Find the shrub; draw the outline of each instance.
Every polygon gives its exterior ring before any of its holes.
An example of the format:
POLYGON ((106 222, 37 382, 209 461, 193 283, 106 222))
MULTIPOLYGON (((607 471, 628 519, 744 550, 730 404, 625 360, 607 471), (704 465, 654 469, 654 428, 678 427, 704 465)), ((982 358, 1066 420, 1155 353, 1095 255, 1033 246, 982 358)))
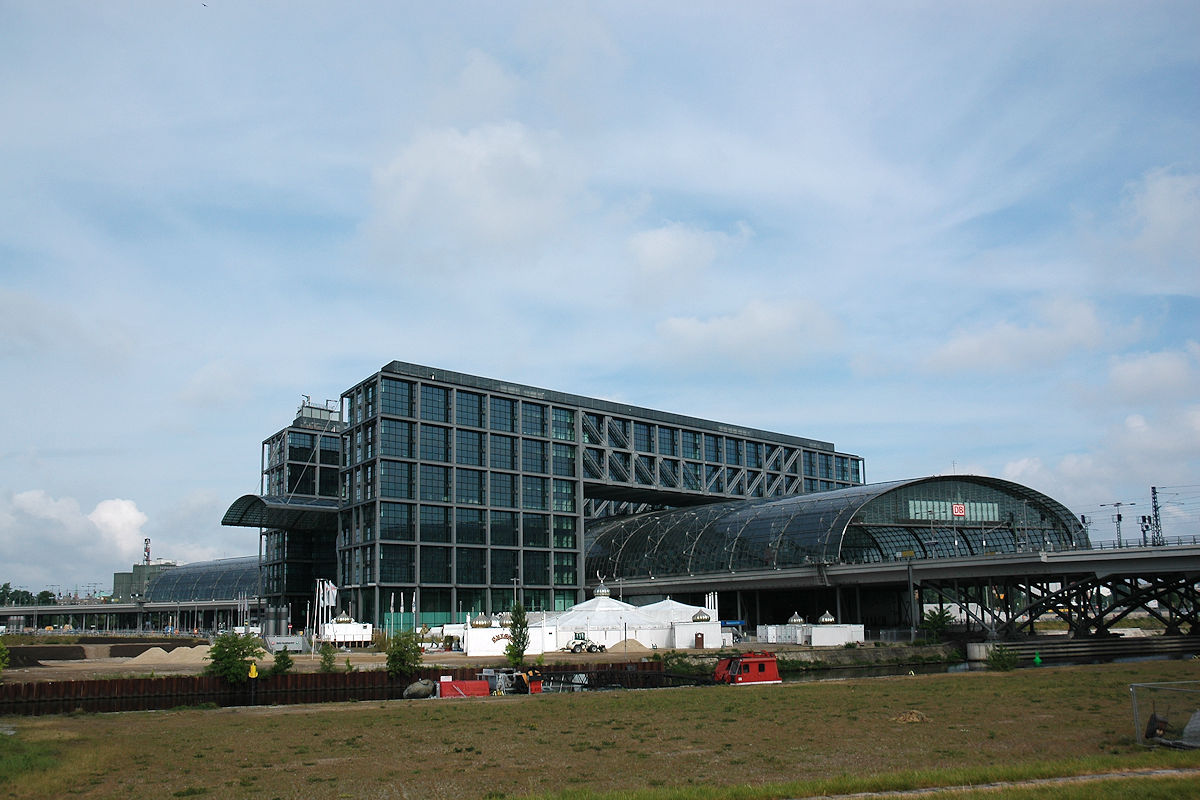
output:
POLYGON ((1010 671, 1018 667, 1019 655, 1015 652, 999 644, 995 644, 990 650, 987 657, 987 662, 989 669, 1000 671, 1010 671))
POLYGON ((287 674, 293 667, 293 661, 289 652, 286 648, 275 655, 273 664, 269 671, 270 676, 287 674))
POLYGON ((387 647, 386 670, 391 678, 400 678, 412 675, 420 663, 422 656, 421 649, 415 632, 409 631, 403 631, 392 638, 387 647))
POLYGON ((7 648, 4 644, 2 640, 0 640, 0 674, 1 676, 7 667, 9 662, 9 653, 7 648))
POLYGON ((210 662, 204 669, 204 674, 219 676, 232 683, 240 683, 249 680, 249 671, 253 660, 264 656, 265 652, 259 645, 259 640, 254 635, 241 635, 234 633, 225 633, 215 639, 207 657, 210 662))
POLYGON ((944 607, 927 611, 920 624, 920 628, 928 633, 928 637, 939 642, 953 621, 953 617, 944 607))
POLYGON ((321 657, 319 671, 323 673, 331 673, 335 671, 336 650, 331 643, 327 642, 321 645, 319 652, 321 657))

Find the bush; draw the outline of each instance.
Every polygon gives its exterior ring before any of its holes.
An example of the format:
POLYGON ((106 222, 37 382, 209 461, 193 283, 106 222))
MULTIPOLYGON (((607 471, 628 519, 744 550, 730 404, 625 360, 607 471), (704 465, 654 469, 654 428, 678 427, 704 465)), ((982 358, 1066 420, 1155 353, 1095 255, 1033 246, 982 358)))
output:
POLYGON ((928 637, 936 641, 940 640, 954 620, 949 611, 944 608, 927 610, 920 624, 920 628, 928 633, 928 637))
POLYGON ((271 676, 287 674, 293 667, 293 660, 286 648, 275 655, 273 665, 268 672, 271 676))
POLYGON ((1 676, 7 667, 9 662, 9 653, 7 648, 4 644, 2 640, 0 640, 0 674, 1 676))
POLYGON ((204 669, 204 674, 219 676, 232 683, 240 683, 248 680, 250 667, 254 660, 265 655, 265 651, 259 646, 259 640, 254 635, 241 635, 234 633, 227 633, 219 636, 215 639, 207 657, 210 662, 204 669))
POLYGON ((400 678, 412 675, 421 662, 422 655, 420 646, 414 631, 403 631, 392 638, 387 647, 386 670, 391 678, 400 678))
POLYGON ((335 671, 336 650, 331 643, 327 642, 321 645, 319 652, 321 657, 320 661, 319 672, 324 673, 331 673, 335 671))
POLYGON ((990 669, 998 671, 1010 671, 1018 667, 1019 655, 1015 652, 999 644, 995 644, 989 652, 987 658, 987 664, 990 669))

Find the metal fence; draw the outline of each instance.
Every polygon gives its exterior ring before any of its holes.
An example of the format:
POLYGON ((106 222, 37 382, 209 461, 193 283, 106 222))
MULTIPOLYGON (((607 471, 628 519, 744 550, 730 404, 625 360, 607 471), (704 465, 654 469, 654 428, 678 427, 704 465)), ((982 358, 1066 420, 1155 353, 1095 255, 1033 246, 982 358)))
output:
MULTIPOLYGON (((173 676, 0 684, 0 715, 34 715, 156 710, 194 706, 238 706, 304 704, 329 702, 401 699, 404 689, 413 681, 421 678, 437 681, 444 675, 454 680, 474 679, 479 671, 476 667, 456 668, 423 668, 403 679, 391 679, 385 670, 324 673, 298 673, 261 677, 237 684, 213 676, 173 676)), ((629 676, 610 681, 632 687, 663 685, 646 676, 640 681, 639 674, 661 672, 661 662, 649 661, 625 664, 557 665, 544 668, 543 674, 599 672, 629 676)))
POLYGON ((1185 681, 1139 684, 1131 684, 1130 688, 1135 735, 1138 743, 1144 746, 1164 746, 1179 749, 1200 749, 1200 681, 1185 681))

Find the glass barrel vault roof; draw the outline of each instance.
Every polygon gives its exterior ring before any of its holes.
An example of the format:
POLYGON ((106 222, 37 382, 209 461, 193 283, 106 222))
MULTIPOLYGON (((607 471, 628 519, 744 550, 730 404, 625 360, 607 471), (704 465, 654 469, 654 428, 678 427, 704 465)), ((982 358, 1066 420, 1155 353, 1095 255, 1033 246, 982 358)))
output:
POLYGON ((911 558, 935 558, 1088 546, 1082 526, 1062 504, 1025 486, 998 479, 975 476, 946 476, 904 480, 773 499, 726 502, 590 523, 587 530, 587 574, 610 578, 795 567, 813 563, 890 561, 911 558))
POLYGON ((257 555, 206 562, 198 562, 175 567, 159 574, 147 585, 146 602, 176 602, 233 600, 243 596, 252 597, 257 596, 259 571, 257 555))

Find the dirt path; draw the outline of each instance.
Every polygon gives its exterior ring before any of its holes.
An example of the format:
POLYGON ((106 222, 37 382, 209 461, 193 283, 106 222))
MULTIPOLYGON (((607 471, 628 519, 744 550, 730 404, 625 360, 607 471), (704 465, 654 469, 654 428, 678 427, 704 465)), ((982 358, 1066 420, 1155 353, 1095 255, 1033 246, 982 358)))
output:
POLYGON ((1153 769, 1149 770, 1134 770, 1111 773, 1101 773, 1017 781, 1004 781, 973 785, 945 786, 905 790, 797 797, 789 800, 852 800, 882 798, 934 797, 942 795, 953 795, 957 793, 1070 784, 1076 784, 1135 778, 1189 778, 1200 779, 1200 769, 1153 769))

